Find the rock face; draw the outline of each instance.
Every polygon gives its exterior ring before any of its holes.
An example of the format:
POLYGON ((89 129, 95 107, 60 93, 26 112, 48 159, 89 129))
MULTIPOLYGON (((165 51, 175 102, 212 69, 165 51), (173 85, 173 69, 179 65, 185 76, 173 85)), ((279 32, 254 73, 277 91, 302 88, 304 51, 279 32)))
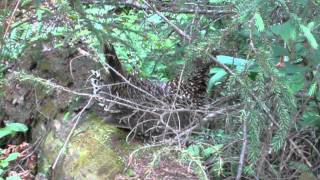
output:
POLYGON ((36 78, 42 78, 59 85, 81 92, 90 92, 91 90, 86 87, 87 81, 91 73, 90 69, 96 69, 99 65, 91 59, 87 57, 75 58, 79 55, 76 47, 71 47, 56 49, 50 46, 50 43, 45 43, 35 45, 26 50, 25 53, 21 58, 5 75, 6 82, 0 86, 0 122, 11 121, 23 123, 27 125, 30 130, 26 135, 22 135, 17 138, 10 144, 17 144, 27 140, 39 145, 37 149, 39 156, 38 179, 48 178, 55 179, 114 179, 115 175, 123 170, 124 165, 123 160, 130 147, 124 142, 126 134, 112 125, 108 125, 92 113, 86 111, 81 118, 81 122, 77 128, 56 168, 52 171, 50 168, 54 162, 68 135, 75 122, 71 120, 82 108, 86 102, 86 98, 73 95, 64 91, 55 90, 39 82, 35 83, 36 78), (20 71, 19 76, 13 71, 20 71), (27 79, 27 81, 21 81, 27 79))
MULTIPOLYGON (((126 134, 115 127, 102 122, 102 120, 93 115, 89 115, 85 119, 83 123, 78 127, 67 148, 65 154, 58 162, 58 166, 51 172, 51 179, 95 179, 99 180, 110 179, 114 179, 116 175, 122 172, 124 167, 124 156, 130 151, 130 146, 126 145, 124 141, 126 134)), ((41 158, 39 166, 39 172, 44 173, 48 172, 50 167, 55 160, 60 149, 64 143, 64 139, 59 139, 59 134, 60 132, 70 128, 71 127, 56 125, 59 129, 54 130, 49 133, 42 146, 42 149, 40 155, 41 158)))

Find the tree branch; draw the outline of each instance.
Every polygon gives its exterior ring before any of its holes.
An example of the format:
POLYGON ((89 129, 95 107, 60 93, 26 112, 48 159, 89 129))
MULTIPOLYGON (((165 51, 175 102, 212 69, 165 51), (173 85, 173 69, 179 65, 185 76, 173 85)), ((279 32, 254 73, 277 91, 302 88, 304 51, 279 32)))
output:
POLYGON ((148 3, 147 1, 143 0, 143 1, 148 7, 152 8, 153 11, 158 15, 171 26, 172 26, 175 31, 183 37, 190 41, 192 40, 190 36, 188 35, 177 26, 173 23, 166 17, 160 12, 155 8, 153 7, 149 4, 148 3))
MULTIPOLYGON (((219 17, 227 15, 232 16, 236 14, 232 5, 225 5, 221 6, 221 5, 217 6, 209 5, 205 3, 184 3, 178 4, 175 2, 164 2, 154 1, 158 10, 158 11, 162 12, 181 13, 188 13, 193 14, 193 13, 205 15, 210 16, 217 16, 219 17)), ((137 0, 111 0, 106 2, 93 0, 82 0, 81 2, 84 4, 100 4, 116 6, 116 7, 123 6, 130 7, 141 10, 152 10, 152 8, 151 8, 137 0)))

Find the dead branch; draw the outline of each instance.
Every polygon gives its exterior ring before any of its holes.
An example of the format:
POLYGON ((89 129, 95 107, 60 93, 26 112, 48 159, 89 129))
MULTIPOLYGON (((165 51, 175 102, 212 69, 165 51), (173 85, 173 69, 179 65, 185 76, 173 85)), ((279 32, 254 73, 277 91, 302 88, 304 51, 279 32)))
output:
POLYGON ((238 169, 237 172, 236 180, 240 180, 242 176, 242 171, 245 159, 246 149, 248 141, 247 136, 247 130, 246 117, 242 117, 244 118, 243 121, 243 143, 240 156, 238 169))

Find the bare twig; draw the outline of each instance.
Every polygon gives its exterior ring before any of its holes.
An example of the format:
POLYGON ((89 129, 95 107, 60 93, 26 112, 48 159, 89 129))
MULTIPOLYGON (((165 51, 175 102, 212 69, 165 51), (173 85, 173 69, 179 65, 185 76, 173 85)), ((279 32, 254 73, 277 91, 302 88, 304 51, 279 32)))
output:
POLYGON ((244 163, 245 156, 246 152, 247 142, 248 141, 247 138, 247 132, 246 117, 244 117, 243 120, 243 143, 240 156, 238 169, 237 172, 236 180, 240 180, 242 175, 242 171, 244 163))
POLYGON ((253 22, 252 18, 249 23, 249 45, 252 51, 255 53, 257 52, 255 46, 254 45, 252 33, 252 20, 253 22))
MULTIPOLYGON (((185 65, 184 65, 179 77, 178 87, 177 90, 176 95, 173 102, 172 106, 169 108, 171 109, 175 108, 176 101, 180 90, 181 86, 182 79, 185 67, 185 65)), ((172 113, 171 112, 173 111, 170 111, 169 117, 167 122, 166 125, 165 132, 164 130, 163 136, 163 140, 165 139, 165 135, 169 124, 172 113)))
POLYGON ((298 153, 305 162, 310 169, 312 170, 313 168, 312 164, 311 164, 305 156, 302 151, 296 144, 291 137, 290 139, 289 137, 289 142, 293 145, 294 149, 296 149, 298 153))
POLYGON ((3 37, 5 38, 7 34, 8 33, 13 20, 15 14, 19 6, 21 0, 18 0, 15 7, 13 12, 12 13, 8 23, 3 37))
POLYGON ((70 68, 69 71, 70 69, 70 74, 73 80, 74 80, 73 71, 72 73, 73 69, 72 71, 72 65, 73 61, 82 57, 86 57, 91 55, 89 53, 85 51, 80 48, 78 48, 78 51, 82 54, 71 59, 69 64, 70 68))

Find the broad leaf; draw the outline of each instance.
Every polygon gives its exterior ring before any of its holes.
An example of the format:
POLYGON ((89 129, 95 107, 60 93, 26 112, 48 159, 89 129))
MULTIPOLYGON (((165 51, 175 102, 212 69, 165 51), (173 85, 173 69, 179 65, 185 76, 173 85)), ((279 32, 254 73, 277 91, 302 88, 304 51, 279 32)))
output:
POLYGON ((210 93, 211 91, 215 85, 217 85, 218 82, 222 82, 221 81, 227 74, 227 73, 224 69, 215 67, 216 68, 213 68, 210 72, 210 73, 215 72, 215 73, 210 79, 208 83, 208 88, 207 90, 210 95, 210 93))
POLYGON ((302 31, 304 35, 307 39, 309 43, 313 49, 317 49, 318 48, 318 44, 315 38, 311 32, 309 28, 303 25, 300 25, 301 31, 302 31))
POLYGON ((20 156, 20 153, 17 152, 9 154, 9 156, 4 160, 9 162, 15 160, 20 156))
POLYGON ((7 161, 2 161, 4 160, 0 161, 0 166, 1 168, 5 168, 9 166, 9 162, 7 161))
POLYGON ((23 124, 19 123, 7 123, 5 127, 0 129, 0 138, 4 137, 5 136, 9 135, 16 132, 26 132, 28 129, 28 127, 23 124))
POLYGON ((224 2, 226 0, 209 0, 209 3, 216 4, 224 2))
POLYGON ((289 21, 283 24, 277 25, 273 25, 275 26, 271 27, 271 31, 282 38, 284 41, 288 42, 290 40, 295 40, 297 37, 297 29, 295 25, 291 22, 289 21))
POLYGON ((236 70, 240 72, 244 70, 247 67, 251 66, 254 62, 254 60, 249 60, 238 58, 232 57, 230 56, 220 55, 218 56, 217 57, 217 61, 219 61, 221 63, 228 65, 234 65, 236 66, 236 70))
POLYGON ((70 116, 70 112, 69 111, 65 113, 63 117, 63 121, 64 121, 68 120, 70 116))
POLYGON ((11 177, 7 177, 6 180, 23 180, 18 176, 9 176, 11 177))
POLYGON ((26 132, 28 129, 29 128, 25 125, 21 123, 8 123, 7 122, 6 127, 12 131, 17 132, 26 132))
POLYGON ((313 22, 308 23, 307 28, 311 30, 310 31, 315 27, 315 22, 311 21, 313 22))

